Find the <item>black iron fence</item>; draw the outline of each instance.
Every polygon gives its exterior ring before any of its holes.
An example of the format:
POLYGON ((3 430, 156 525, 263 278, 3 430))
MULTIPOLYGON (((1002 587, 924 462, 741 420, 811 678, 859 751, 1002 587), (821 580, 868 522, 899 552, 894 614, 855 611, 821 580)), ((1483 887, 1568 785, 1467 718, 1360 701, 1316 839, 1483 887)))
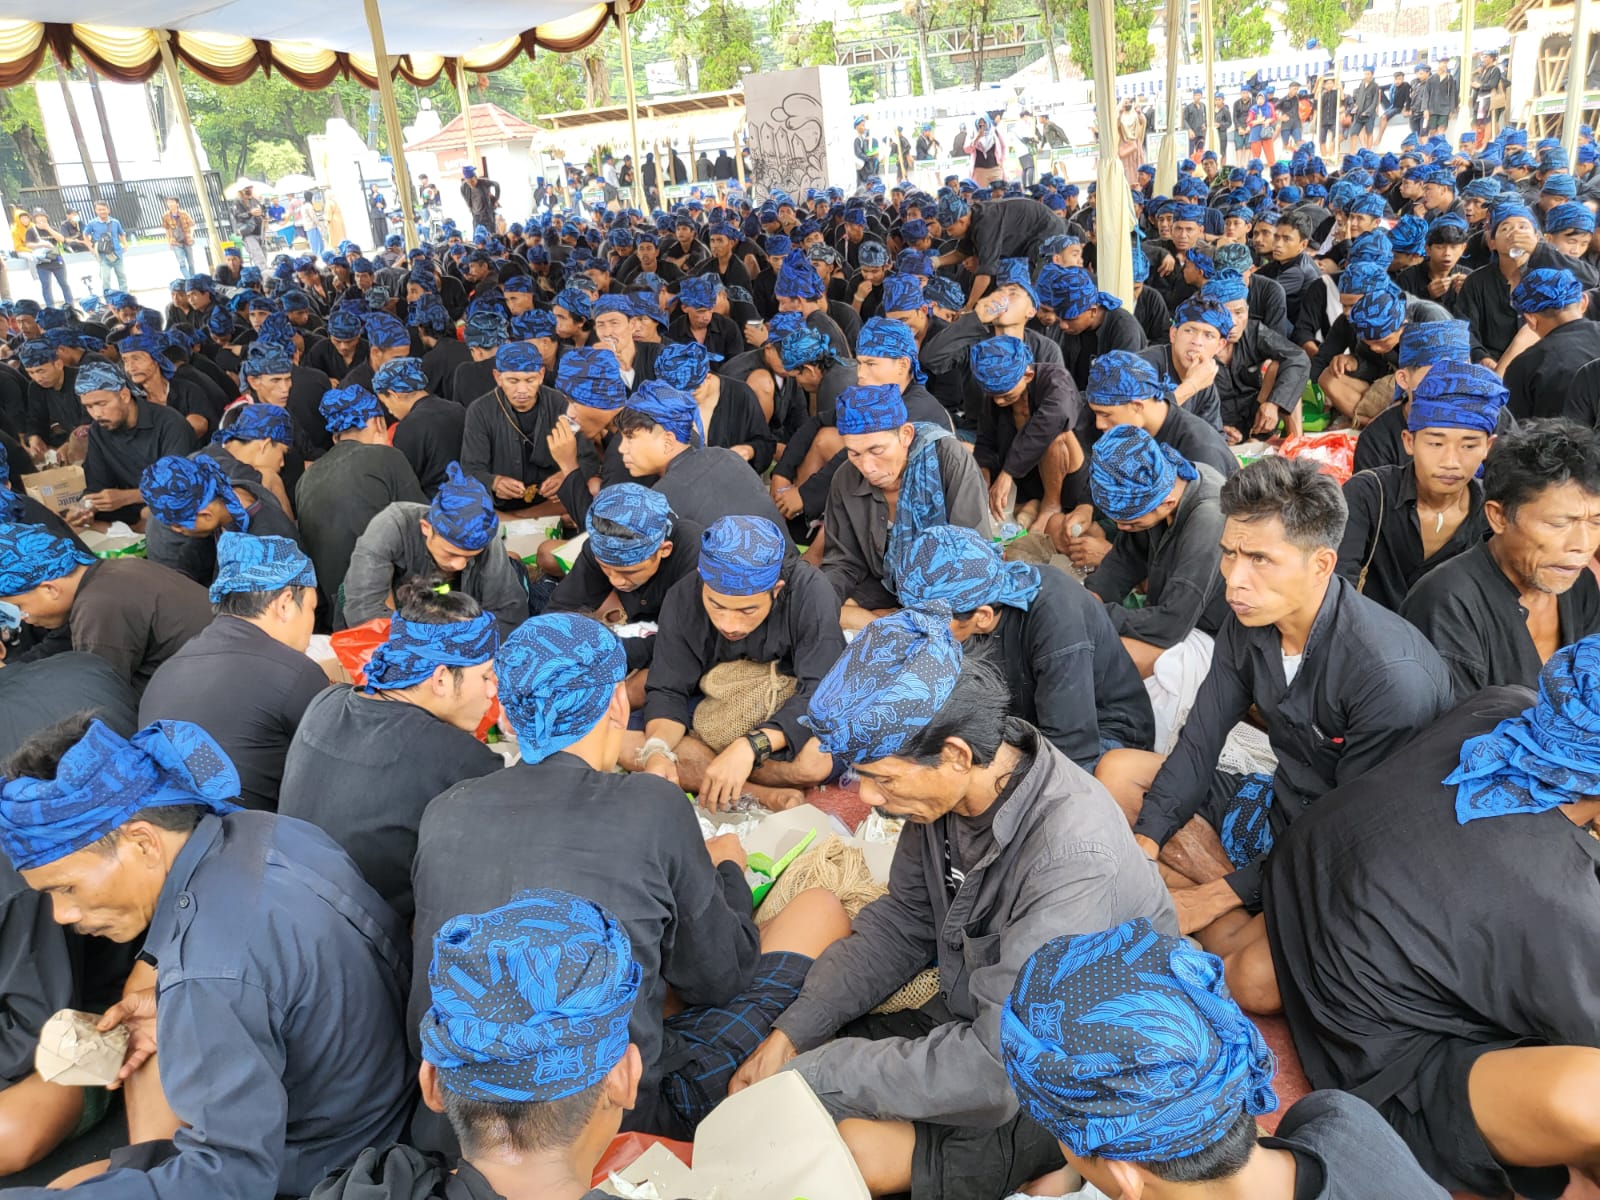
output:
MULTIPOLYGON (((41 206, 58 231, 68 211, 76 211, 81 221, 93 220, 95 201, 104 201, 110 205, 111 213, 129 234, 140 237, 162 237, 161 217, 165 210, 165 197, 174 196, 195 221, 198 233, 204 233, 204 221, 196 184, 191 176, 115 182, 105 181, 93 186, 87 184, 25 189, 20 192, 17 203, 30 211, 41 206)), ((225 238, 233 235, 230 206, 223 198, 220 176, 215 172, 206 172, 205 180, 213 209, 225 238)))

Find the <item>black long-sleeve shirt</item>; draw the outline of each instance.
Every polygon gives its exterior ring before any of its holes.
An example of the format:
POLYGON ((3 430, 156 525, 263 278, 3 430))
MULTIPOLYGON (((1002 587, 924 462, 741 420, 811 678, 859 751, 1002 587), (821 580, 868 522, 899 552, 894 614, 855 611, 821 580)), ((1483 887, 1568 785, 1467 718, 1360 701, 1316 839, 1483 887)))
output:
MULTIPOLYGON (((1449 1046, 1600 1045, 1600 972, 1573 946, 1589 944, 1600 905, 1600 843, 1558 810, 1480 818, 1463 824, 1456 817, 1456 789, 1441 782, 1458 764, 1463 743, 1533 705, 1535 695, 1520 687, 1494 687, 1445 714, 1367 778, 1328 794, 1279 839, 1266 871, 1263 908, 1284 1009, 1306 1075, 1315 1087, 1344 1089, 1381 1110, 1465 1111, 1464 1095, 1444 1096, 1424 1081, 1423 1061, 1449 1046)), ((1415 1145, 1434 1174, 1451 1186, 1488 1195, 1497 1191, 1480 1179, 1446 1179, 1448 1146, 1429 1156, 1415 1145)), ((1381 1194, 1403 1194, 1391 1184, 1381 1194)))
MULTIPOLYGON (((1426 573, 1412 588, 1398 611, 1430 640, 1448 666, 1460 699, 1484 687, 1511 685, 1535 688, 1543 663, 1527 626, 1527 614, 1517 589, 1495 561, 1486 540, 1426 573)), ((1600 589, 1593 574, 1585 569, 1571 587, 1557 598, 1559 645, 1568 645, 1600 630, 1600 589)))
MULTIPOLYGON (((1180 407, 1202 420, 1220 433, 1222 427, 1221 404, 1215 381, 1190 396, 1180 407)), ((1170 345, 1153 345, 1138 352, 1140 357, 1155 367, 1162 378, 1179 382, 1177 373, 1173 366, 1170 345)), ((1222 371, 1219 364, 1219 378, 1222 371)))
POLYGON ((1248 436, 1259 405, 1263 366, 1268 360, 1279 363, 1276 379, 1267 399, 1287 415, 1297 409, 1310 373, 1309 358, 1300 347, 1252 319, 1239 339, 1233 346, 1231 360, 1220 362, 1215 384, 1220 404, 1222 422, 1248 436))
MULTIPOLYGON (((1477 362, 1485 358, 1499 359, 1524 323, 1510 302, 1511 290, 1495 259, 1473 271, 1462 284, 1457 294, 1455 315, 1468 321, 1471 346, 1471 361, 1477 362)), ((1545 269, 1570 270, 1586 288, 1600 283, 1600 276, 1591 264, 1562 254, 1547 243, 1539 242, 1528 256, 1526 270, 1545 269)))
MULTIPOLYGON (((464 782, 435 798, 422 817, 412 881, 416 899, 412 985, 407 1027, 415 1053, 418 1023, 430 1000, 428 973, 434 936, 443 923, 459 914, 488 911, 527 887, 565 890, 605 907, 625 928, 643 977, 630 1023, 630 1041, 640 1049, 645 1075, 628 1126, 649 1129, 660 1127, 660 1079, 686 1062, 690 1048, 680 1035, 663 1027, 663 1005, 670 987, 687 1006, 725 1004, 752 981, 760 951, 750 892, 741 869, 734 863, 712 864, 691 805, 677 786, 653 775, 600 772, 564 751, 536 764, 523 763, 488 777, 464 782)), ((453 1140, 442 1118, 419 1113, 413 1132, 426 1148, 444 1147, 453 1140)))
POLYGON ((839 621, 839 600, 820 571, 793 557, 783 567, 784 587, 777 592, 767 619, 743 640, 729 641, 718 632, 705 610, 698 575, 680 580, 669 591, 662 607, 652 665, 646 687, 645 722, 664 718, 690 727, 701 678, 717 664, 743 659, 756 663, 778 663, 777 672, 797 680, 797 690, 768 723, 781 729, 791 749, 799 749, 812 735, 799 722, 817 685, 845 649, 839 621))
MULTIPOLYGON (((703 529, 694 522, 679 518, 674 520, 669 536, 672 552, 662 559, 653 575, 632 590, 617 592, 617 598, 629 622, 644 621, 658 622, 667 592, 681 579, 696 575, 699 550, 703 529)), ((545 611, 575 611, 599 615, 597 611, 614 589, 595 558, 590 544, 586 542, 571 570, 564 576, 551 595, 545 611)), ((653 658, 655 637, 631 637, 622 639, 629 671, 649 667, 653 658)))
POLYGON ((1504 379, 1508 395, 1506 406, 1517 420, 1564 416, 1574 378, 1579 369, 1600 357, 1600 323, 1590 319, 1580 318, 1554 328, 1516 357, 1506 369, 1504 379))
POLYGON ((1086 771, 1092 771, 1108 741, 1127 748, 1150 749, 1154 742, 1154 719, 1147 691, 1100 600, 1058 569, 1040 568, 1041 587, 1026 610, 1005 606, 998 607, 999 623, 994 632, 968 645, 968 653, 987 653, 1007 678, 1012 698, 1012 714, 1037 726, 1043 736, 1086 771))
MULTIPOLYGON (((494 477, 504 476, 521 481, 525 487, 537 488, 560 470, 548 448, 548 439, 556 422, 566 414, 568 399, 553 387, 541 386, 535 403, 528 411, 515 410, 498 387, 472 401, 466 412, 460 446, 460 467, 489 491, 497 508, 524 508, 528 502, 521 496, 508 499, 494 494, 494 477)), ((587 475, 599 470, 591 444, 587 438, 576 439, 580 473, 587 475)))
POLYGON ((738 455, 722 447, 695 447, 679 453, 652 486, 654 490, 666 496, 674 514, 705 527, 728 515, 748 515, 766 518, 783 530, 786 523, 761 480, 738 455))
MULTIPOLYGON (((1276 626, 1249 628, 1227 618, 1218 632, 1211 665, 1175 747, 1156 776, 1134 828, 1161 846, 1197 813, 1213 781, 1213 772, 1228 733, 1254 705, 1264 721, 1277 762, 1270 822, 1276 837, 1325 793, 1371 769, 1452 704, 1452 689, 1445 663, 1414 627, 1361 595, 1342 578, 1333 577, 1303 649, 1301 665, 1292 684, 1285 681, 1281 638, 1276 626)), ((1226 877, 1248 909, 1259 909, 1260 859, 1226 877)))
POLYGON ((1302 294, 1309 295, 1306 288, 1322 278, 1321 272, 1309 253, 1303 251, 1297 258, 1286 261, 1273 261, 1260 268, 1259 274, 1278 283, 1283 288, 1288 316, 1291 322, 1296 322, 1299 316, 1302 294))
POLYGON ((429 394, 421 397, 403 419, 394 425, 391 444, 405 455, 425 494, 431 499, 446 478, 449 464, 461 458, 466 414, 461 407, 436 395, 429 394))
POLYGON ((156 670, 140 702, 140 726, 162 719, 193 721, 216 739, 238 769, 241 780, 240 802, 249 808, 276 809, 286 753, 309 703, 329 685, 326 675, 308 656, 276 640, 248 620, 221 615, 156 670))
POLYGON ((411 870, 422 814, 434 797, 463 780, 495 773, 504 765, 500 756, 473 736, 411 703, 368 696, 354 687, 340 685, 320 692, 308 705, 283 761, 279 813, 316 824, 342 847, 377 893, 405 920, 412 916, 411 870))
MULTIPOLYGON (((1002 470, 1019 482, 1034 474, 1055 439, 1063 433, 1088 433, 1093 424, 1092 413, 1065 367, 1048 364, 1034 367, 1034 376, 1021 398, 1031 410, 1020 429, 1015 421, 1016 407, 1001 407, 985 396, 975 414, 977 429, 973 456, 978 466, 994 475, 1002 470)), ((1058 502, 1060 497, 1045 497, 1046 502, 1058 502)))
POLYGON ((1349 512, 1336 569, 1339 575, 1356 585, 1364 565, 1369 564, 1363 595, 1397 613, 1409 590, 1426 572, 1481 542, 1490 532, 1483 511, 1483 488, 1475 481, 1469 481, 1469 512, 1453 534, 1434 554, 1424 557, 1417 505, 1416 472, 1410 463, 1382 467, 1354 474, 1343 488, 1349 512))
POLYGON ((1192 464, 1205 463, 1226 480, 1239 470, 1239 460, 1218 431, 1199 415, 1177 404, 1167 403, 1167 416, 1153 436, 1157 442, 1170 446, 1192 464))
POLYGON ((1193 628, 1214 635, 1227 613, 1220 569, 1220 539, 1225 522, 1218 501, 1223 478, 1205 464, 1198 465, 1199 479, 1189 482, 1170 521, 1141 532, 1118 532, 1111 549, 1084 585, 1105 602, 1109 616, 1119 635, 1165 649, 1183 640, 1193 628), (1147 583, 1145 606, 1129 610, 1122 602, 1143 580, 1147 583))

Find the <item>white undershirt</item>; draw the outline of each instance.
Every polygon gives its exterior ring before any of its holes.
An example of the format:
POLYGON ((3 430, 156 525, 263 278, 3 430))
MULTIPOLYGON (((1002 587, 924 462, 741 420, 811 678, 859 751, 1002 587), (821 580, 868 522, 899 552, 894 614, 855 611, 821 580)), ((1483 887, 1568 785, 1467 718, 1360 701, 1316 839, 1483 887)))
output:
POLYGON ((1303 658, 1303 654, 1293 655, 1281 654, 1286 683, 1292 685, 1302 665, 1303 658))

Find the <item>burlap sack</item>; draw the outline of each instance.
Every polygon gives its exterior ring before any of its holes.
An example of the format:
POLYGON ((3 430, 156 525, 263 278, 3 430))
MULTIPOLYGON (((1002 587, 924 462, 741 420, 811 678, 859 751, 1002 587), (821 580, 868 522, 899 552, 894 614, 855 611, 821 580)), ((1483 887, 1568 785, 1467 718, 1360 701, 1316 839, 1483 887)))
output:
POLYGON ((1395 377, 1390 374, 1384 376, 1370 384, 1355 408, 1352 418, 1352 426, 1357 429, 1363 428, 1393 404, 1395 396, 1395 377))
POLYGON ((693 713, 693 733, 714 751, 719 752, 761 723, 770 719, 785 702, 795 694, 798 686, 795 678, 778 673, 776 662, 759 663, 741 659, 716 665, 700 679, 700 688, 703 698, 693 713))
MULTIPOLYGON (((838 836, 831 836, 797 858, 777 880, 755 915, 758 925, 767 923, 779 913, 793 897, 810 888, 825 888, 837 897, 853 920, 868 903, 887 893, 887 888, 873 880, 860 847, 845 844, 838 836)), ((920 973, 877 1006, 873 1012, 887 1013, 922 1007, 939 992, 938 970, 930 968, 920 973)))

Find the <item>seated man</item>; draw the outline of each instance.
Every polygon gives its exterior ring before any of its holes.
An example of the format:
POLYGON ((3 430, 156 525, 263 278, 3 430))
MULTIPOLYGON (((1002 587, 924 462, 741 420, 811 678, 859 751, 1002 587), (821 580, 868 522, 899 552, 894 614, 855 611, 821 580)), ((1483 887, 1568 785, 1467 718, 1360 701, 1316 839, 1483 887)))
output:
POLYGON ((635 1107, 643 1069, 640 1050, 627 1036, 642 978, 627 932, 607 910, 567 892, 527 890, 488 912, 450 917, 434 940, 426 971, 428 1005, 424 1011, 419 1080, 426 1109, 447 1119, 462 1156, 454 1164, 404 1143, 365 1149, 351 1167, 319 1183, 310 1200, 446 1200, 453 1195, 489 1196, 526 1195, 545 1200, 603 1200, 607 1193, 587 1185, 628 1110, 635 1107), (563 1063, 556 1072, 537 1071, 537 1064, 553 1051, 563 1063))
POLYGON ((76 391, 77 368, 65 366, 53 344, 40 339, 22 342, 15 355, 29 379, 18 431, 25 448, 32 454, 41 458, 46 450, 65 444, 74 431, 89 422, 76 391))
MULTIPOLYGON (((275 404, 259 402, 237 404, 228 413, 224 424, 214 436, 211 444, 200 451, 214 459, 230 480, 243 482, 252 493, 266 492, 289 519, 293 519, 292 505, 283 477, 291 450, 296 444, 295 424, 287 409, 275 404)), ((296 479, 303 468, 297 452, 295 467, 296 479)))
POLYGON ((1245 1005, 1280 998, 1302 1063, 1313 1086, 1345 1088, 1379 1109, 1433 1177, 1448 1188, 1484 1196, 1558 1196, 1567 1189, 1569 1163, 1595 1179, 1600 1173, 1600 1126, 1592 1102, 1600 1093, 1600 1052, 1594 972, 1571 949, 1591 936, 1600 895, 1591 825, 1600 815, 1600 769, 1594 732, 1600 719, 1600 640, 1591 637, 1556 652, 1540 673, 1538 701, 1521 687, 1492 687, 1457 707, 1355 786, 1334 791, 1289 831, 1268 869, 1263 899, 1267 945, 1253 944, 1249 964, 1229 961, 1229 981, 1245 1005))
POLYGON ((373 391, 394 423, 391 444, 405 455, 425 494, 431 498, 445 478, 448 464, 460 458, 464 435, 465 413, 462 407, 430 392, 422 361, 405 356, 387 362, 373 375, 373 391))
POLYGON ((1387 406, 1390 388, 1380 381, 1393 376, 1398 365, 1398 350, 1407 316, 1405 298, 1387 282, 1364 292, 1346 314, 1351 343, 1347 351, 1330 355, 1331 346, 1325 346, 1313 364, 1318 383, 1331 407, 1360 427, 1387 406), (1375 402, 1370 395, 1376 383, 1383 397, 1375 402))
POLYGON ((394 503, 426 503, 426 498, 404 454, 387 443, 387 416, 374 395, 360 388, 328 390, 320 401, 320 413, 333 440, 333 448, 314 461, 295 487, 295 510, 303 544, 316 569, 324 610, 334 627, 342 627, 339 593, 356 543, 377 515, 394 503))
POLYGON ((836 422, 850 460, 836 472, 825 511, 823 570, 843 605, 841 619, 846 629, 858 629, 877 616, 898 606, 887 556, 892 547, 923 528, 938 524, 957 524, 990 534, 988 499, 978 467, 960 441, 940 426, 911 422, 897 387, 879 385, 850 388, 840 398, 836 422), (893 519, 888 515, 891 499, 895 506, 893 519))
MULTIPOLYGON (((1119 534, 1083 585, 1102 602, 1141 678, 1155 676, 1158 659, 1177 648, 1177 658, 1193 658, 1195 680, 1202 679, 1211 659, 1212 640, 1227 614, 1220 567, 1223 520, 1219 499, 1223 478, 1205 464, 1192 464, 1173 448, 1159 444, 1146 430, 1118 424, 1101 436, 1091 455, 1091 487, 1097 510, 1116 523, 1119 534), (1123 602, 1143 582, 1144 605, 1130 609, 1123 602)), ((1178 710, 1186 712, 1194 696, 1186 687, 1178 710)))
MULTIPOLYGON (((602 905, 627 932, 641 992, 629 1022, 640 1091, 625 1126, 684 1140, 725 1093, 738 1064, 798 992, 813 957, 848 930, 848 917, 831 894, 808 890, 758 932, 740 843, 732 836, 704 840, 680 787, 649 775, 616 772, 629 718, 625 656, 617 638, 592 618, 559 612, 531 618, 501 648, 495 664, 506 721, 517 737, 522 761, 497 775, 459 784, 432 801, 423 819, 414 874, 417 904, 411 1017, 421 1019, 424 1057, 441 1048, 429 1019, 425 964, 436 933, 461 912, 474 912, 534 881, 602 905), (683 1007, 663 1020, 670 989, 683 1007)), ((440 1122, 419 1111, 413 1134, 430 1148, 448 1142, 440 1122)))
POLYGON ((760 517, 730 516, 713 523, 702 537, 696 575, 676 582, 662 604, 654 654, 646 691, 644 739, 629 765, 673 778, 709 809, 730 808, 747 792, 772 810, 800 804, 804 788, 827 781, 835 766, 798 723, 813 690, 843 649, 837 599, 820 572, 795 557, 781 529, 760 517), (749 697, 751 673, 770 683, 759 697, 749 697))
MULTIPOLYGON (((550 612, 573 611, 588 613, 604 619, 619 610, 627 623, 659 621, 664 601, 674 584, 695 574, 703 529, 691 522, 675 519, 663 494, 629 482, 603 488, 589 509, 584 523, 588 538, 573 567, 556 587, 545 610, 550 612)), ((628 659, 630 705, 643 707, 645 686, 656 643, 655 636, 635 636, 621 639, 628 659)))
MULTIPOLYGON (((1026 262, 1016 260, 1003 265, 992 292, 980 299, 972 311, 936 331, 930 327, 926 332, 921 355, 922 365, 935 379, 940 396, 953 393, 961 398, 961 406, 969 418, 974 417, 982 401, 982 392, 970 369, 972 347, 991 337, 1008 336, 1024 342, 1031 351, 1034 363, 1064 365, 1061 347, 1055 339, 1033 327, 1032 322, 1038 311, 1041 297, 1030 280, 1026 262)), ((897 285, 885 312, 907 312, 911 299, 902 297, 903 289, 897 285)))
POLYGON ((1306 1096, 1282 1116, 1274 1136, 1261 1137, 1255 1118, 1279 1107, 1271 1084, 1275 1059, 1261 1035, 1228 995, 1219 960, 1157 931, 1141 918, 1100 934, 1055 937, 1026 960, 1001 1016, 1000 1035, 1006 1069, 1024 1112, 1056 1138, 1068 1165, 1107 1196, 1138 1196, 1176 1200, 1227 1195, 1260 1200, 1301 1200, 1306 1197, 1406 1197, 1410 1200, 1448 1200, 1445 1192, 1426 1177, 1400 1138, 1363 1101, 1334 1090, 1306 1096), (1182 1035, 1121 1014, 1135 1010, 1162 1013, 1182 1035))
MULTIPOLYGON (((1175 393, 1148 357, 1113 350, 1095 360, 1091 370, 1086 396, 1089 407, 1093 410, 1096 428, 1103 432, 1126 424, 1144 429, 1159 444, 1170 447, 1191 464, 1206 464, 1225 480, 1239 468, 1239 462, 1220 433, 1199 415, 1181 406, 1175 393)), ((1204 327, 1216 331, 1216 327, 1202 320, 1204 327)), ((1217 309, 1218 316, 1227 316, 1226 310, 1217 309)), ((1193 312, 1185 313, 1182 305, 1179 312, 1192 318, 1193 312)), ((1202 301, 1185 302, 1198 306, 1202 301)))
POLYGON ((1117 747, 1151 748, 1155 731, 1149 698, 1100 601, 1060 571, 1020 562, 1005 563, 994 544, 971 529, 933 525, 907 539, 897 550, 895 573, 904 606, 928 612, 950 611, 951 631, 969 654, 982 654, 1005 675, 1011 694, 1010 712, 1031 724, 1064 755, 1091 772, 1104 751, 1117 747))
POLYGON ((1010 716, 1005 678, 988 664, 966 660, 945 619, 906 609, 874 622, 857 637, 818 689, 805 718, 824 749, 859 773, 863 801, 907 821, 895 852, 888 894, 862 909, 849 936, 822 953, 797 998, 740 1072, 735 1085, 755 1083, 787 1065, 801 1073, 836 1120, 874 1196, 896 1193, 998 1200, 1062 1162, 1054 1138, 1020 1113, 1001 1064, 999 1014, 1026 956, 1059 931, 1092 933, 1142 915, 1166 932, 1177 932, 1171 902, 1152 863, 1142 859, 1111 797, 1027 723, 1010 716), (866 1016, 874 1006, 933 962, 938 968, 941 993, 921 1008, 885 1016, 866 1016))
POLYGON ((1430 640, 1448 665, 1458 700, 1484 687, 1506 685, 1533 686, 1545 661, 1559 648, 1600 631, 1600 588, 1588 566, 1600 545, 1600 433, 1569 421, 1549 419, 1499 435, 1484 461, 1484 510, 1491 536, 1422 576, 1406 596, 1399 612, 1430 640))
MULTIPOLYGON (((552 456, 549 443, 554 426, 565 418, 566 398, 555 388, 544 386, 545 364, 537 349, 527 342, 514 341, 501 344, 494 357, 494 388, 473 400, 466 413, 461 452, 461 467, 489 491, 498 509, 521 509, 558 496, 565 474, 552 456)), ((590 475, 596 468, 588 438, 574 442, 581 468, 590 475)))
POLYGON ((419 580, 401 586, 387 638, 367 662, 363 686, 338 685, 324 690, 310 702, 287 750, 278 812, 317 824, 345 849, 370 884, 403 919, 412 917, 411 871, 420 819, 430 799, 460 781, 493 773, 504 765, 500 756, 473 736, 495 697, 492 657, 499 641, 495 620, 461 592, 438 593, 419 580))
POLYGON ((973 457, 987 481, 989 514, 996 523, 1013 518, 1025 528, 1062 510, 1065 480, 1082 466, 1090 416, 1076 385, 1064 366, 1035 363, 1027 344, 1004 334, 973 345, 970 351, 971 372, 982 398, 974 404, 969 402, 968 412, 975 417, 977 429, 973 457))
MULTIPOLYGON (((84 466, 86 498, 95 519, 136 523, 142 519, 143 502, 138 490, 144 470, 157 460, 168 455, 186 456, 195 449, 194 433, 180 412, 135 396, 129 379, 119 366, 105 362, 89 362, 79 368, 74 387, 90 424, 84 466)), ((88 524, 88 515, 76 523, 88 524)))
POLYGON ((1583 284, 1568 269, 1530 269, 1513 291, 1511 301, 1527 327, 1537 339, 1500 368, 1509 396, 1506 407, 1517 420, 1562 416, 1566 411, 1573 379, 1579 369, 1600 356, 1600 324, 1586 314, 1589 301, 1583 284))
POLYGON ((394 611, 398 586, 413 578, 441 578, 494 615, 506 634, 528 615, 528 596, 522 568, 498 543, 499 521, 487 491, 480 482, 465 475, 458 464, 450 464, 447 477, 430 505, 402 502, 392 504, 377 514, 354 545, 342 588, 342 609, 345 622, 353 626, 394 611))
POLYGON ((1115 296, 1099 290, 1093 276, 1084 268, 1064 268, 1054 306, 1062 335, 1062 346, 1065 363, 1080 391, 1086 387, 1093 359, 1111 350, 1141 351, 1146 348, 1146 338, 1135 316, 1123 308, 1115 296))
POLYGON ((1412 462, 1383 466, 1356 473, 1343 487, 1349 515, 1340 547, 1337 573, 1357 586, 1359 591, 1392 611, 1399 611, 1408 591, 1427 571, 1481 543, 1488 533, 1483 490, 1476 478, 1493 441, 1506 390, 1494 372, 1470 363, 1445 362, 1430 370, 1411 394, 1403 445, 1412 462))
POLYGON ((650 380, 629 397, 616 422, 622 460, 633 477, 655 477, 654 489, 667 498, 672 512, 707 528, 725 515, 753 515, 781 525, 782 519, 763 483, 746 461, 729 449, 705 445, 694 397, 659 380, 650 380))
MULTIPOLYGON (((1410 396, 1434 365, 1443 362, 1469 362, 1470 339, 1466 321, 1451 320, 1408 324, 1402 329, 1395 375, 1394 401, 1365 427, 1357 440, 1354 466, 1357 472, 1391 464, 1402 464, 1410 460, 1404 444, 1410 396)), ((1515 423, 1502 405, 1498 418, 1496 433, 1503 432, 1515 423)))
MULTIPOLYGON (((211 623, 212 615, 205 589, 188 577, 135 556, 101 560, 39 526, 0 522, 0 599, 18 608, 25 623, 46 631, 65 630, 71 649, 93 653, 106 660, 137 694, 142 692, 157 668, 211 623)), ((35 651, 53 652, 47 642, 35 651)))
POLYGON ((1259 907, 1260 871, 1276 837, 1323 795, 1375 765, 1450 705, 1450 677, 1439 657, 1412 626, 1363 596, 1333 572, 1347 510, 1337 484, 1311 461, 1269 456, 1243 469, 1222 487, 1222 570, 1231 617, 1219 629, 1210 668, 1169 757, 1120 750, 1107 755, 1097 772, 1130 817, 1140 846, 1175 872, 1174 895, 1183 931, 1217 943, 1259 907), (1238 775, 1216 769, 1228 734, 1255 706, 1278 761, 1275 774, 1238 775))
MULTIPOLYGON (((35 1056, 43 1023, 62 1007, 98 1012, 118 1001, 133 960, 130 947, 72 933, 51 920, 51 898, 32 890, 4 857, 0 856, 0 1004, 7 1017, 0 1025, 0 1174, 10 1175, 34 1165, 72 1135, 90 1128, 110 1105, 106 1089, 47 1083, 35 1070, 35 1056)), ((135 696, 105 661, 93 655, 67 651, 33 662, 7 665, 0 673, 0 762, 10 758, 30 737, 70 716, 88 711, 118 734, 129 737, 137 727, 135 696)))
MULTIPOLYGON (((194 724, 160 721, 126 740, 98 721, 79 716, 36 736, 10 759, 0 797, 0 847, 30 887, 51 897, 55 921, 121 943, 142 942, 142 961, 124 998, 100 1019, 101 1028, 129 1027, 129 1053, 118 1077, 127 1098, 130 1146, 81 1172, 80 1196, 306 1194, 324 1175, 369 1145, 393 1140, 404 1126, 409 1097, 403 1029, 407 948, 404 927, 328 837, 304 823, 235 808, 240 779, 218 744, 194 724)), ((11 1189, 17 1200, 43 1200, 61 1193, 43 1188, 11 1189)))
POLYGON ((1249 316, 1246 284, 1228 272, 1220 272, 1201 289, 1200 298, 1226 306, 1234 324, 1218 354, 1217 388, 1223 433, 1231 445, 1255 436, 1275 437, 1281 427, 1289 436, 1299 431, 1301 419, 1300 398, 1309 375, 1309 359, 1301 348, 1249 316))
POLYGON ((216 619, 156 670, 140 702, 140 724, 164 720, 191 720, 217 740, 241 774, 240 802, 248 808, 276 810, 286 753, 309 703, 329 685, 326 674, 306 653, 313 630, 317 600, 315 575, 311 563, 291 540, 224 531, 218 540, 216 578, 208 590, 216 619))
POLYGON ((1216 392, 1217 357, 1233 330, 1233 317, 1226 305, 1197 297, 1182 302, 1172 314, 1172 326, 1168 344, 1152 345, 1139 352, 1139 356, 1155 368, 1159 378, 1174 380, 1177 385, 1169 400, 1199 418, 1220 433, 1222 425, 1220 400, 1216 392))
POLYGON ((564 476, 557 495, 571 521, 583 526, 590 503, 600 489, 633 480, 622 460, 615 419, 627 399, 629 386, 621 372, 620 363, 608 345, 567 349, 560 358, 555 389, 567 398, 566 414, 569 420, 555 423, 546 442, 552 457, 564 476), (578 450, 580 440, 588 443, 591 451, 580 459, 578 450))
POLYGON ((273 536, 298 544, 298 529, 263 485, 232 481, 214 456, 199 451, 192 458, 165 456, 146 468, 140 480, 140 493, 150 513, 146 528, 148 559, 187 575, 203 585, 209 585, 217 570, 216 538, 228 530, 251 536, 273 536))

